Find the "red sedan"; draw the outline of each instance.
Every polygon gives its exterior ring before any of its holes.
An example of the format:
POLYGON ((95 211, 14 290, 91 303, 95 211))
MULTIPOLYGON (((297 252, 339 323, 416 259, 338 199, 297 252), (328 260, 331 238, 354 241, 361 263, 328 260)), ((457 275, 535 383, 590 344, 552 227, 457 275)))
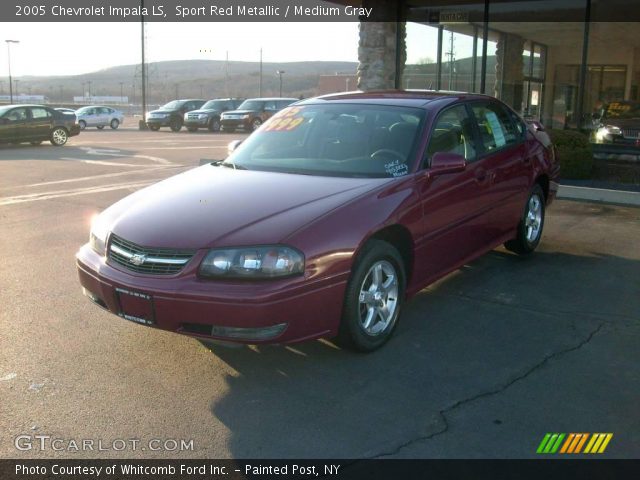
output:
POLYGON ((513 110, 496 99, 482 95, 393 91, 331 95, 303 101, 281 111, 235 149, 226 160, 201 166, 134 193, 106 209, 94 222, 88 243, 77 252, 77 265, 83 292, 94 302, 128 321, 198 337, 246 343, 287 343, 332 336, 361 351, 372 351, 387 342, 396 327, 405 301, 430 283, 501 244, 520 255, 532 252, 541 240, 545 210, 557 192, 558 165, 553 148, 541 126, 527 125, 513 110))

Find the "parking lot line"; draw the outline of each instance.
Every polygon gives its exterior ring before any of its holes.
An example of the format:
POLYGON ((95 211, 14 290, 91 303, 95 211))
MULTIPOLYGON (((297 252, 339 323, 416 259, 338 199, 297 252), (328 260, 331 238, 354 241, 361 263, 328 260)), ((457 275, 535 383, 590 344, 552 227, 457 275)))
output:
POLYGON ((122 172, 104 174, 59 180, 18 186, 11 188, 23 188, 36 187, 57 184, 76 182, 93 180, 113 177, 125 175, 130 175, 138 173, 147 173, 153 171, 167 169, 173 169, 182 167, 181 165, 161 166, 154 165, 149 168, 134 170, 130 170, 122 172))
POLYGON ((159 180, 150 180, 150 181, 131 183, 115 184, 97 187, 88 187, 69 190, 54 191, 0 198, 0 206, 5 206, 22 203, 66 197, 104 192, 122 189, 139 188, 149 185, 159 180))

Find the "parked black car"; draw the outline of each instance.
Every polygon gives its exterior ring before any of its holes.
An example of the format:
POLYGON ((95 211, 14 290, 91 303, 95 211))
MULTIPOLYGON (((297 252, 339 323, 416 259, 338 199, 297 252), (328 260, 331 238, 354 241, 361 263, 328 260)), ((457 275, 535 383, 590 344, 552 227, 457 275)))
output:
POLYGON ((614 144, 635 147, 640 147, 640 103, 629 101, 619 101, 608 104, 600 118, 594 118, 598 123, 598 127, 594 130, 593 137, 595 143, 604 144, 614 144))
POLYGON ((75 114, 64 113, 42 105, 9 105, 0 107, 0 143, 20 143, 29 142, 33 145, 39 145, 42 141, 49 140, 53 146, 62 146, 67 142, 68 138, 80 134, 80 129, 75 114))
POLYGON ((147 113, 145 120, 147 125, 150 130, 156 131, 163 127, 169 126, 172 131, 176 132, 182 129, 184 113, 198 109, 205 103, 205 100, 199 99, 183 99, 181 100, 175 100, 168 103, 156 110, 147 113))
POLYGON ((251 131, 256 130, 261 124, 280 110, 299 100, 295 98, 254 98, 245 100, 236 110, 223 113, 221 117, 222 130, 232 132, 239 128, 251 131))
POLYGON ((227 111, 234 110, 245 100, 243 99, 226 98, 228 99, 215 99, 207 101, 204 105, 197 110, 187 112, 184 116, 184 124, 190 132, 194 132, 201 128, 207 128, 212 132, 218 132, 221 126, 220 119, 222 113, 227 111))

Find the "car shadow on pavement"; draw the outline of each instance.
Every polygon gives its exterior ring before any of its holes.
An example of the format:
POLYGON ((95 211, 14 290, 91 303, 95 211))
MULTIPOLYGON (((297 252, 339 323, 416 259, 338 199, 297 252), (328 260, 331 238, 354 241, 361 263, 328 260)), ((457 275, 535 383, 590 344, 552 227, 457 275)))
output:
MULTIPOLYGON (((529 374, 544 368, 612 325, 622 324, 638 325, 640 261, 588 252, 577 254, 542 251, 523 259, 499 248, 427 288, 407 303, 395 336, 382 349, 371 354, 359 354, 337 348, 326 340, 293 345, 229 348, 212 346, 212 353, 238 372, 227 376, 228 392, 212 401, 210 411, 230 430, 229 451, 236 458, 360 458, 400 454, 417 439, 419 449, 452 427, 446 417, 459 407, 510 389, 513 383, 526 386, 529 374)), ((527 400, 531 405, 522 421, 539 421, 541 426, 549 411, 544 406, 548 391, 531 390, 527 400)), ((515 426, 491 417, 477 434, 495 457, 506 455, 486 441, 515 426)), ((616 351, 612 345, 609 358, 603 358, 590 368, 606 372, 616 360, 616 351)), ((591 416, 571 403, 559 407, 559 414, 591 416)), ((580 385, 580 379, 568 383, 591 392, 608 399, 606 392, 597 392, 598 385, 580 385)), ((474 456, 471 452, 451 450, 438 456, 474 456)), ((570 386, 554 385, 556 395, 571 394, 570 386)), ((534 454, 526 443, 515 455, 524 456, 534 454)), ((452 435, 465 435, 465 423, 448 432, 452 435)), ((608 415, 617 416, 614 405, 608 415)))

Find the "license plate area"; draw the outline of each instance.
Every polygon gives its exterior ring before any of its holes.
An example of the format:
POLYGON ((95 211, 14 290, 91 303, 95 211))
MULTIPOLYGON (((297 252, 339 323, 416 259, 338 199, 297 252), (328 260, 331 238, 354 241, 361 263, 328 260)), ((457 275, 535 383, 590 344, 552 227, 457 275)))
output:
POLYGON ((153 298, 148 294, 141 292, 129 290, 117 287, 116 289, 116 295, 119 307, 119 311, 118 315, 124 319, 145 325, 155 325, 153 298))

